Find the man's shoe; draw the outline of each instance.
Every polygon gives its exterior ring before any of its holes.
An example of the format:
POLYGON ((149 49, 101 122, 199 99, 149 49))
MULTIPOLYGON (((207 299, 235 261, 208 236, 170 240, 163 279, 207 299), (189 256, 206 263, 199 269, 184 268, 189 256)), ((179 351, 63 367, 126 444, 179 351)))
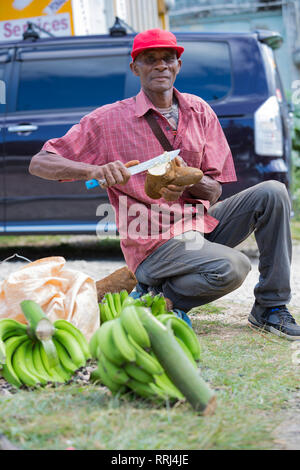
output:
POLYGON ((176 309, 173 309, 173 313, 179 318, 180 318, 185 321, 188 325, 189 327, 193 329, 191 321, 186 312, 183 311, 179 309, 174 308, 176 309))
POLYGON ((286 305, 277 306, 271 307, 264 307, 255 302, 251 312, 248 318, 249 324, 257 328, 261 328, 274 334, 279 336, 284 337, 289 340, 300 340, 300 325, 298 325, 286 306, 286 305))

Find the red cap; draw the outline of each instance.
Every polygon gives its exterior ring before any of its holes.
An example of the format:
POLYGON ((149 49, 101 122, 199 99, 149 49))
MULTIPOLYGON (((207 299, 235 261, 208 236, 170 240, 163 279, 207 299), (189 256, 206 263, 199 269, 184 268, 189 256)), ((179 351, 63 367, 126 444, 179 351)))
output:
POLYGON ((158 29, 153 29, 142 32, 136 35, 134 39, 133 46, 131 53, 132 59, 135 60, 136 56, 143 51, 147 49, 154 48, 171 48, 176 50, 178 59, 180 57, 184 50, 183 46, 178 46, 176 38, 174 34, 168 31, 163 30, 156 28, 158 29))

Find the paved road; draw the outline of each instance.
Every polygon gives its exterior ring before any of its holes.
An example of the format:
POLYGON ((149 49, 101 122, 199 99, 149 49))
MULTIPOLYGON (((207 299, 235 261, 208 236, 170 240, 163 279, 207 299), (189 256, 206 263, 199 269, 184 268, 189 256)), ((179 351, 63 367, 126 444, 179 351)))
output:
MULTIPOLYGON (((93 260, 77 260, 67 261, 66 266, 72 269, 81 271, 87 274, 96 280, 101 279, 119 268, 125 266, 125 259, 121 258, 106 259, 97 261, 93 260)), ((258 258, 250 257, 252 269, 241 287, 233 292, 223 297, 224 299, 239 303, 248 303, 252 305, 254 300, 253 291, 255 285, 258 281, 259 277, 258 266, 258 258)), ((291 277, 292 297, 290 305, 295 306, 300 306, 300 242, 293 244, 293 253, 291 277)), ((0 264, 0 281, 5 279, 10 273, 18 269, 26 264, 26 262, 20 261, 9 261, 0 264)), ((255 247, 252 242, 250 245, 241 245, 239 248, 243 250, 246 254, 255 254, 255 247)))

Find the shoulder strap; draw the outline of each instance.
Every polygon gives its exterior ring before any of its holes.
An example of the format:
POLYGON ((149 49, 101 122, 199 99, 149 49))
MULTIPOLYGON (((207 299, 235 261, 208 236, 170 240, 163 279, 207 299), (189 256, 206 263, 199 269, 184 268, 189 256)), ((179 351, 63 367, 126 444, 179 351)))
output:
POLYGON ((145 118, 155 136, 158 140, 162 146, 165 151, 171 151, 173 150, 173 146, 172 146, 162 130, 160 126, 154 116, 151 110, 150 110, 145 114, 145 118))

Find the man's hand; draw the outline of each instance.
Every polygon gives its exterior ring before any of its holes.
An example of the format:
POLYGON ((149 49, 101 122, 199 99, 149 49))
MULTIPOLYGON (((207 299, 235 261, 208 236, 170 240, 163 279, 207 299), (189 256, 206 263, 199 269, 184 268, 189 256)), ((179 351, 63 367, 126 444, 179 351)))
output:
POLYGON ((95 167, 95 169, 92 173, 91 178, 99 180, 105 179, 107 184, 101 184, 101 187, 104 188, 110 187, 114 185, 119 184, 123 185, 127 183, 131 175, 127 168, 139 164, 139 160, 133 160, 128 162, 124 164, 121 161, 117 160, 101 166, 95 167))
POLYGON ((165 200, 168 201, 174 201, 178 200, 184 191, 187 187, 188 186, 180 186, 172 185, 168 185, 168 186, 161 189, 160 192, 160 193, 165 200))
MULTIPOLYGON (((168 185, 168 186, 161 189, 160 192, 163 198, 167 201, 175 201, 179 199, 182 194, 188 186, 180 186, 172 184, 168 185)), ((187 166, 186 162, 179 156, 175 157, 176 166, 187 166)))

